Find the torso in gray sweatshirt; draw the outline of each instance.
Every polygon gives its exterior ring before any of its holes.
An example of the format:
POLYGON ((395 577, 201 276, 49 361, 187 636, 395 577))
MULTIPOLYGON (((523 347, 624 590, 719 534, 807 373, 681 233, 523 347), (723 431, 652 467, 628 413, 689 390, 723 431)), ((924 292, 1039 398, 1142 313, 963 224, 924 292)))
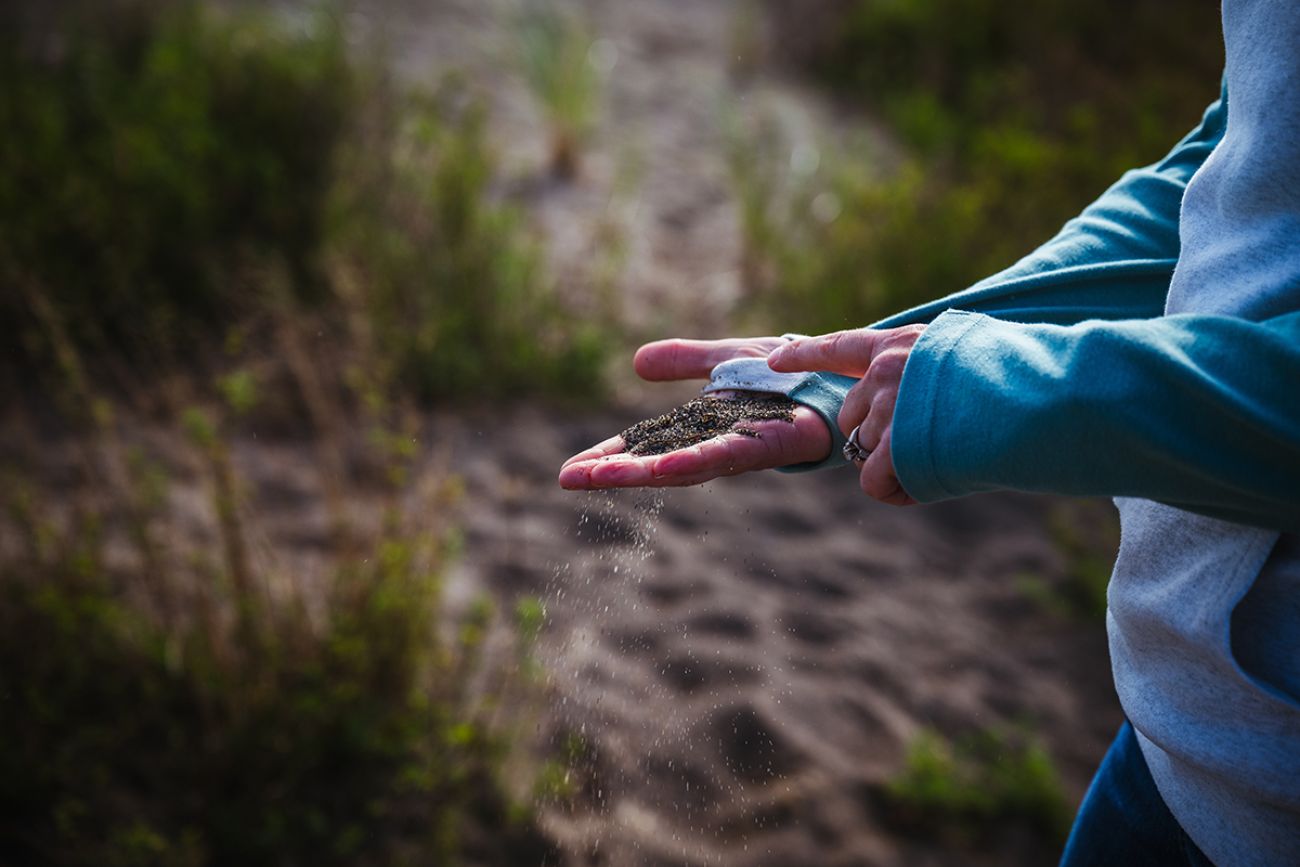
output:
MULTIPOLYGON (((1300 865, 1300 541, 1295 536, 1212 519, 1146 500, 1119 499, 1123 541, 1111 585, 1108 624, 1116 688, 1162 796, 1191 837, 1212 860, 1223 865, 1300 865)), ((1165 312, 1223 314, 1257 321, 1300 308, 1300 3, 1277 0, 1225 0, 1223 5, 1228 111, 1225 136, 1188 185, 1180 221, 1181 251, 1165 312)))

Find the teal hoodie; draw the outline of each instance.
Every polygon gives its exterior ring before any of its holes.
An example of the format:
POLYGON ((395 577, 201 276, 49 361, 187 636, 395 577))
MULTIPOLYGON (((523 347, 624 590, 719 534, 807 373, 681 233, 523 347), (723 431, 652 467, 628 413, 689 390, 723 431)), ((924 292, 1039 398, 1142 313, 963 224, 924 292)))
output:
POLYGON ((916 499, 924 503, 997 488, 1082 495, 1140 496, 1212 516, 1273 529, 1300 530, 1300 286, 1267 299, 1255 318, 1206 314, 1163 315, 1180 248, 1179 217, 1185 187, 1225 134, 1227 111, 1226 91, 1206 112, 1201 124, 1156 165, 1130 172, 1044 246, 1009 269, 961 292, 879 322, 876 327, 930 322, 907 364, 894 421, 893 460, 901 484, 916 499))

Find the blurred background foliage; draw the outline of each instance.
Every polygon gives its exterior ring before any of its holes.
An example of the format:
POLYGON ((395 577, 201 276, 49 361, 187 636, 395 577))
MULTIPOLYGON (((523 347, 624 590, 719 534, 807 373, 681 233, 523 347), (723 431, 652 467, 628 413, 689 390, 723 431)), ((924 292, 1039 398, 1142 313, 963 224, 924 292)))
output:
MULTIPOLYGON (((181 556, 158 466, 136 465, 127 473, 138 509, 123 515, 122 494, 98 489, 77 497, 73 508, 28 483, 7 478, 7 505, 31 548, 0 563, 0 741, 0 857, 9 864, 143 865, 392 863, 404 857, 428 864, 459 864, 467 857, 494 863, 539 863, 549 849, 531 826, 530 806, 514 804, 499 774, 510 740, 465 686, 484 669, 483 645, 491 609, 483 608, 452 639, 438 636, 444 544, 436 526, 403 524, 392 510, 363 546, 337 554, 330 582, 321 589, 298 583, 285 595, 249 549, 256 526, 216 432, 201 418, 190 422, 196 445, 207 456, 220 544, 181 556), (129 557, 111 549, 114 529, 133 540, 129 557), (106 509, 105 493, 119 500, 106 509)), ((100 466, 124 459, 102 440, 95 452, 100 466)), ((527 657, 536 627, 520 629, 519 651, 527 657)), ((445 513, 444 490, 421 505, 445 513)), ((512 667, 499 674, 513 682, 524 676, 512 667)))
POLYGON ((892 157, 868 150, 827 147, 812 171, 800 173, 797 159, 785 162, 792 143, 774 144, 774 134, 740 135, 745 151, 731 160, 744 211, 749 289, 775 328, 814 332, 857 326, 962 288, 1005 267, 1047 239, 1128 169, 1156 161, 1197 123, 1204 108, 1217 98, 1222 59, 1217 4, 1148 0, 1085 3, 1057 0, 1025 6, 978 0, 766 0, 775 50, 789 65, 834 95, 844 110, 867 113, 883 122, 899 149, 892 157))
POLYGON ((497 165, 483 132, 484 99, 461 79, 447 79, 428 92, 397 85, 382 66, 348 56, 336 13, 321 11, 304 27, 291 28, 258 13, 219 13, 197 2, 110 1, 17 4, 0 35, 0 120, 8 131, 0 148, 0 266, 8 290, 0 298, 0 344, 6 361, 45 367, 60 345, 108 359, 121 385, 175 367, 203 367, 236 327, 255 332, 282 317, 314 313, 342 349, 405 393, 427 398, 527 392, 589 393, 597 384, 607 341, 589 317, 576 317, 561 304, 531 232, 516 210, 493 194, 497 165))
MULTIPOLYGON (((264 13, 219 13, 194 2, 64 0, 57 4, 18 3, 3 13, 0 169, 0 342, 5 360, 46 368, 61 344, 103 360, 95 375, 129 382, 160 368, 201 367, 221 357, 194 348, 229 346, 231 336, 264 333, 283 317, 307 314, 368 377, 424 399, 510 393, 594 393, 616 338, 607 304, 558 292, 538 240, 524 215, 497 193, 500 172, 483 124, 488 98, 454 75, 422 91, 395 84, 383 63, 350 58, 336 13, 320 12, 307 27, 276 26, 264 13)), ((872 116, 884 125, 889 147, 813 142, 810 158, 794 159, 783 131, 751 113, 728 121, 733 182, 744 241, 742 269, 753 318, 778 330, 818 331, 857 325, 970 284, 1030 251, 1129 167, 1157 160, 1215 98, 1221 59, 1212 4, 1048 2, 1021 9, 982 0, 763 0, 774 54, 834 97, 843 110, 872 116)), ((549 126, 552 173, 572 178, 595 121, 602 86, 591 54, 598 45, 581 16, 531 3, 515 17, 517 63, 549 126)))
POLYGON ((991 835, 1005 832, 1006 827, 1021 827, 1046 842, 1048 852, 1064 843, 1072 816, 1052 759, 1038 742, 1023 731, 982 729, 953 741, 931 730, 923 730, 910 742, 903 770, 883 787, 883 797, 890 823, 906 835, 950 837, 962 847, 977 847, 991 835))
POLYGON ((492 191, 496 168, 484 127, 484 105, 457 77, 444 80, 432 92, 407 94, 396 111, 381 106, 378 117, 370 117, 365 134, 348 143, 334 210, 337 233, 331 250, 341 298, 361 322, 352 332, 365 366, 399 392, 424 399, 453 398, 474 401, 531 394, 589 396, 599 391, 604 362, 614 343, 606 308, 592 292, 585 307, 563 302, 546 265, 543 252, 517 208, 497 201, 492 191))
POLYGON ((592 133, 601 85, 595 53, 598 47, 582 16, 547 3, 532 2, 522 6, 516 14, 515 28, 518 35, 518 51, 521 71, 544 113, 550 128, 551 170, 558 178, 573 178, 578 173, 582 148, 592 133))
MULTIPOLYGON (((625 341, 606 279, 560 287, 520 196, 506 195, 488 124, 490 97, 456 74, 414 88, 395 81, 383 52, 350 49, 339 7, 294 22, 240 5, 154 0, 12 0, 0 9, 0 397, 36 406, 42 429, 5 455, 6 543, 0 553, 0 862, 50 864, 535 863, 546 848, 503 768, 520 735, 506 724, 545 679, 529 655, 545 614, 528 599, 508 618, 483 601, 453 623, 441 592, 454 538, 456 478, 414 460, 420 408, 468 401, 599 396, 607 359, 625 341), (322 518, 323 587, 267 555, 259 541, 259 501, 231 453, 253 421, 280 420, 309 439, 322 518), (161 457, 132 434, 143 409, 185 443, 183 456, 161 457), (181 528, 178 488, 199 481, 204 532, 181 528), (71 437, 71 456, 52 470, 40 461, 51 427, 71 437), (512 636, 504 661, 485 650, 493 622, 512 636)), ((1158 0, 1001 4, 987 0, 755 0, 737 28, 748 76, 773 54, 848 117, 871 119, 883 133, 874 144, 795 140, 762 113, 734 113, 722 121, 739 224, 747 326, 812 332, 855 326, 968 285, 1028 252, 1129 167, 1159 159, 1216 96, 1221 63, 1216 5, 1158 0)), ((926 734, 886 794, 903 823, 973 825, 1013 817, 1055 840, 1065 819, 1056 774, 1039 748, 993 734, 954 744, 926 734)), ((574 182, 602 110, 598 36, 583 19, 535 4, 515 21, 516 62, 546 122, 551 180, 574 182)), ((1069 587, 1032 590, 1050 609, 1092 618, 1103 605, 1106 570, 1068 520, 1055 538, 1072 567, 1069 587)), ((562 761, 544 765, 529 786, 561 798, 570 776, 562 761)))
POLYGON ((272 257, 288 270, 294 300, 318 303, 327 290, 319 266, 335 155, 357 96, 337 31, 325 17, 310 35, 289 36, 258 19, 220 20, 191 3, 59 3, 37 13, 35 4, 19 4, 0 36, 4 81, 0 94, 0 118, 9 132, 0 146, 0 258, 8 283, 23 291, 5 294, 5 353, 41 354, 39 323, 32 322, 32 296, 41 295, 50 316, 57 316, 78 348, 113 353, 143 366, 179 362, 195 339, 218 340, 223 328, 254 312, 258 300, 242 278, 244 269, 272 257))
MULTIPOLYGON (((457 621, 443 607, 442 583, 455 535, 456 476, 415 462, 420 402, 536 393, 589 394, 598 387, 607 342, 593 316, 578 316, 559 296, 524 216, 493 192, 498 167, 484 132, 485 96, 453 76, 425 90, 398 85, 383 64, 359 60, 344 42, 338 11, 327 8, 303 23, 189 2, 6 3, 0 22, 0 389, 36 411, 4 440, 4 525, 0 570, 0 862, 19 864, 537 863, 551 850, 534 826, 530 762, 509 766, 545 677, 530 655, 545 612, 526 598, 512 619, 484 599, 457 621), (254 420, 284 422, 309 438, 323 516, 313 533, 324 565, 313 570, 266 547, 259 491, 242 476, 232 445, 254 420), (157 413, 179 453, 140 440, 140 409, 157 413), (196 484, 205 494, 195 513, 177 505, 196 484), (510 635, 511 653, 489 651, 493 630, 510 635)), ((537 786, 557 773, 550 763, 537 770, 537 786)))

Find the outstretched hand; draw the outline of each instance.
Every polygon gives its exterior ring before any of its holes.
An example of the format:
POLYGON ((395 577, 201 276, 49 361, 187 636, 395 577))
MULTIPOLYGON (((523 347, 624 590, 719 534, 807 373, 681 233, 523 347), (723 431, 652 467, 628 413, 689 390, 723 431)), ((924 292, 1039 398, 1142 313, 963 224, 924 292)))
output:
MULTIPOLYGON (((626 487, 658 487, 696 485, 720 477, 793 464, 823 460, 829 453, 832 439, 823 419, 811 410, 801 406, 794 409, 794 422, 762 421, 746 424, 758 437, 729 433, 686 448, 659 455, 639 456, 625 454, 622 437, 613 437, 567 460, 558 476, 561 487, 580 490, 626 487)), ((764 358, 786 342, 778 337, 705 340, 662 340, 645 345, 635 354, 634 369, 642 378, 652 381, 707 379, 715 365, 736 358, 764 358)))
MULTIPOLYGON (((846 397, 837 422, 845 436, 859 426, 858 443, 870 453, 860 467, 860 486, 871 497, 893 505, 913 504, 894 473, 891 444, 893 413, 903 372, 912 347, 925 328, 921 325, 879 330, 860 329, 789 341, 774 337, 704 341, 672 339, 646 344, 635 354, 634 369, 645 380, 662 381, 709 377, 715 365, 738 357, 766 358, 771 369, 781 372, 826 371, 861 378, 846 397)), ((562 467, 558 482, 566 489, 681 486, 699 484, 722 476, 826 459, 832 442, 824 421, 809 408, 796 407, 793 424, 779 420, 748 424, 759 436, 751 437, 731 433, 661 455, 637 456, 626 454, 621 437, 613 437, 569 459, 562 467)))

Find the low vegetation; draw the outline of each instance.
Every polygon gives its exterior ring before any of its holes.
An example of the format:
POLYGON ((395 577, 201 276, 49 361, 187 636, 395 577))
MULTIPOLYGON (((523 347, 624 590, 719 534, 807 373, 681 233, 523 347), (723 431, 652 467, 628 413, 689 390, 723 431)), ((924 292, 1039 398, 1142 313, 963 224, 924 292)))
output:
POLYGON ((793 145, 776 131, 756 133, 751 129, 734 137, 731 155, 732 177, 742 206, 743 264, 748 328, 817 333, 861 326, 934 297, 971 282, 972 265, 962 249, 983 218, 975 196, 927 173, 921 163, 908 160, 889 175, 873 164, 871 147, 863 143, 853 150, 810 144, 793 145))
POLYGON ((1054 581, 1032 573, 1018 576, 1018 585, 1023 593, 1045 610, 1060 617, 1089 621, 1102 621, 1106 616, 1108 588, 1119 540, 1118 518, 1109 502, 1084 500, 1057 503, 1048 514, 1048 534, 1063 564, 1062 574, 1054 581))
POLYGON ((414 93, 351 58, 334 17, 324 12, 301 26, 190 2, 10 3, 0 16, 0 385, 8 410, 0 448, 0 742, 0 863, 98 865, 541 863, 550 848, 533 823, 532 790, 557 791, 550 766, 531 768, 529 709, 544 678, 530 651, 546 615, 527 598, 503 616, 485 599, 459 615, 445 609, 441 582, 454 548, 458 480, 417 448, 423 401, 595 390, 606 346, 579 288, 561 300, 525 218, 496 193, 496 165, 485 135, 485 101, 454 76, 414 93), (241 443, 282 423, 303 436, 294 445, 308 454, 291 542, 276 536, 274 496, 247 469, 241 443))
MULTIPOLYGON (((54 368, 60 340, 95 358, 95 378, 121 391, 163 372, 220 369, 286 320, 307 321, 336 348, 336 359, 422 399, 533 393, 589 393, 598 385, 608 341, 594 321, 601 311, 578 284, 562 300, 525 218, 494 192, 497 168, 485 134, 485 97, 452 76, 419 93, 390 82, 381 65, 352 60, 335 18, 327 12, 292 30, 263 14, 222 13, 198 4, 116 0, 107 4, 73 2, 52 11, 21 2, 0 35, 0 117, 8 130, 0 154, 0 273, 8 290, 0 298, 0 356, 37 371, 54 368)), ((0 385, 30 390, 31 381, 0 385)))
POLYGON ((320 264, 336 147, 345 135, 356 94, 337 28, 323 15, 309 34, 288 36, 259 19, 230 20, 203 13, 194 3, 63 3, 58 14, 21 2, 0 37, 0 115, 8 132, 0 149, 0 262, 5 284, 19 289, 3 295, 0 337, 7 358, 43 361, 49 351, 46 319, 55 316, 83 351, 119 355, 138 367, 174 364, 200 340, 219 341, 223 329, 253 314, 264 301, 246 278, 270 259, 285 269, 292 300, 318 304, 329 291, 320 264))
POLYGON ((1078 4, 1060 0, 1024 8, 980 0, 819 0, 809 3, 766 0, 781 49, 795 66, 834 92, 841 101, 881 120, 904 151, 885 160, 863 148, 825 154, 816 170, 799 176, 789 140, 749 146, 780 150, 774 160, 746 158, 755 168, 736 172, 750 259, 746 267, 750 292, 780 329, 821 330, 859 325, 961 288, 1010 264, 1052 234, 1127 169, 1157 160, 1198 121, 1201 112, 1217 95, 1223 56, 1216 8, 1206 5, 1171 16, 1164 2, 1078 4))
MULTIPOLYGON (((377 863, 538 863, 550 849, 532 825, 530 771, 512 781, 502 774, 506 757, 529 735, 506 723, 538 695, 538 671, 530 651, 545 617, 539 604, 522 599, 516 612, 512 653, 488 653, 486 639, 499 619, 484 601, 455 623, 443 608, 442 583, 458 486, 454 477, 415 467, 408 452, 368 448, 366 484, 338 492, 350 507, 320 520, 314 555, 265 546, 265 524, 231 447, 237 419, 233 407, 193 408, 183 414, 186 449, 160 451, 132 438, 101 399, 89 433, 67 441, 76 456, 68 465, 49 467, 49 454, 11 452, 4 478, 9 524, 17 531, 0 548, 0 742, 0 859, 7 863, 80 864, 377 863)), ((330 503, 328 478, 313 479, 321 503, 330 503)))
POLYGON ((990 829, 1021 825, 1052 845, 1063 842, 1071 816, 1056 770, 1048 754, 1038 743, 1022 734, 986 729, 953 742, 932 731, 921 732, 909 747, 904 769, 886 785, 885 792, 892 822, 904 831, 949 834, 977 844, 990 829))
POLYGON ((576 12, 563 10, 550 3, 526 2, 516 17, 517 41, 521 72, 543 113, 550 130, 550 170, 557 178, 570 179, 579 173, 583 147, 593 128, 601 90, 599 65, 602 61, 600 46, 593 37, 584 19, 576 12))
POLYGON ((365 134, 347 144, 345 172, 335 199, 337 230, 329 250, 341 307, 354 313, 349 342, 370 374, 385 377, 396 390, 428 400, 443 398, 480 399, 527 394, 584 395, 599 390, 605 359, 613 346, 605 289, 594 281, 563 299, 546 267, 542 249, 518 210, 494 199, 494 154, 485 134, 485 105, 453 76, 428 93, 407 95, 398 112, 381 106, 365 134))

